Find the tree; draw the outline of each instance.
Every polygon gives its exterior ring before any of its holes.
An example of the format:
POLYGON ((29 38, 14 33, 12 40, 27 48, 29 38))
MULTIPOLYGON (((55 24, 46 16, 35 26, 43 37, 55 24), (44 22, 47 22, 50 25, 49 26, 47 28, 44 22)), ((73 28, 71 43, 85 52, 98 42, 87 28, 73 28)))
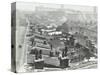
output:
POLYGON ((84 50, 85 58, 88 59, 88 62, 91 56, 90 50, 88 48, 84 48, 84 50))

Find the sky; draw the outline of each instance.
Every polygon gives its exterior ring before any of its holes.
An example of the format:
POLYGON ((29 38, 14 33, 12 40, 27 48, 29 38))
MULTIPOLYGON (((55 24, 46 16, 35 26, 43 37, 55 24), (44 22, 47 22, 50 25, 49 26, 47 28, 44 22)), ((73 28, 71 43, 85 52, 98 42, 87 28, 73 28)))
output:
POLYGON ((62 5, 58 4, 50 4, 40 3, 26 2, 17 2, 16 4, 17 6, 15 7, 19 10, 30 11, 34 11, 36 6, 44 7, 53 8, 59 8, 63 7, 65 9, 69 9, 79 11, 85 11, 90 12, 94 12, 95 8, 95 6, 87 6, 73 5, 67 5, 63 4, 65 5, 60 4, 62 5))

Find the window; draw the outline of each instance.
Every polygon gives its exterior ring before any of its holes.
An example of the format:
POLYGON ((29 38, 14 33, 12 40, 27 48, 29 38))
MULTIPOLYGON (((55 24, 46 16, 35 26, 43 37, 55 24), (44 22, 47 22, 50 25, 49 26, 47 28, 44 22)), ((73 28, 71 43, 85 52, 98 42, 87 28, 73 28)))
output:
POLYGON ((44 42, 45 46, 47 43, 45 40, 44 42))

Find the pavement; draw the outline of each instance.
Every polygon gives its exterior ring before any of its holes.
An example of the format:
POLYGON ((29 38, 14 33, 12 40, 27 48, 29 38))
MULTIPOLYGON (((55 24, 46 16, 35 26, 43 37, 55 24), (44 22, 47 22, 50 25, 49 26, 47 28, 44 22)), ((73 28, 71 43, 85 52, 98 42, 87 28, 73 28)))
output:
POLYGON ((97 68, 97 61, 89 61, 85 62, 82 62, 75 65, 76 64, 69 66, 71 67, 67 70, 71 70, 82 69, 93 69, 97 68))
POLYGON ((67 70, 71 70, 84 69, 96 69, 98 65, 97 62, 98 61, 87 61, 85 62, 81 62, 70 64, 70 67, 63 69, 55 67, 51 67, 47 68, 49 67, 44 67, 44 69, 35 69, 34 65, 33 67, 28 65, 27 64, 23 66, 24 67, 20 69, 21 72, 39 72, 52 71, 60 71, 67 70), (23 71, 21 71, 21 70, 22 70, 23 71))

